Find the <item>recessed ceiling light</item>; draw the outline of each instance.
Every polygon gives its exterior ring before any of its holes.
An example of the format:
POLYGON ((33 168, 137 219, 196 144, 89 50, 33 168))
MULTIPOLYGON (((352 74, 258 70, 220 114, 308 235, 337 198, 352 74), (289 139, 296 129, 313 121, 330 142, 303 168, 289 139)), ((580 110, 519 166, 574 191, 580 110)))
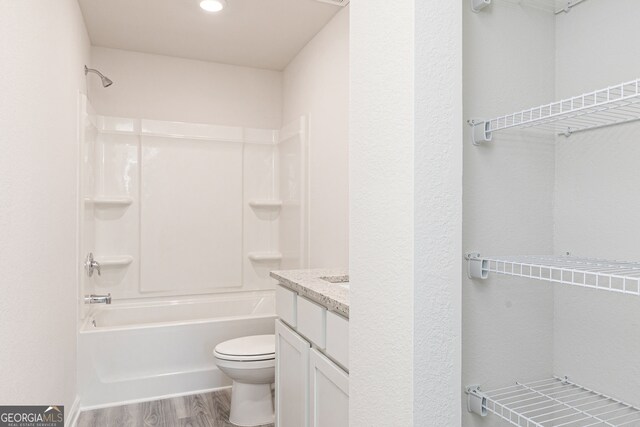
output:
POLYGON ((200 3, 200 7, 204 10, 208 12, 219 12, 224 9, 226 5, 226 1, 224 0, 202 0, 200 3))

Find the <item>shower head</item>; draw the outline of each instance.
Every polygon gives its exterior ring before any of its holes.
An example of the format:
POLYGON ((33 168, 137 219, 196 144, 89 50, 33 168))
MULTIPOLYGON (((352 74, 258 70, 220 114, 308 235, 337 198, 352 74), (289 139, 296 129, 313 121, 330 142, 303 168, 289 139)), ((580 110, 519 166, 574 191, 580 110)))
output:
POLYGON ((88 68, 85 64, 84 70, 86 75, 90 72, 97 74, 101 79, 103 87, 107 87, 112 86, 113 82, 112 80, 105 76, 99 71, 95 69, 92 69, 88 68))

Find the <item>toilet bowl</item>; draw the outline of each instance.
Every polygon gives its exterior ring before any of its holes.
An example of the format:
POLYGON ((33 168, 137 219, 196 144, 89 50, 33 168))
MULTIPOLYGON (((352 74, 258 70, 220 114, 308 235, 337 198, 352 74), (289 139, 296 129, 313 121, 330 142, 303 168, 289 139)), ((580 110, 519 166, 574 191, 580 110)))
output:
POLYGON ((274 419, 274 408, 271 387, 275 379, 275 335, 257 335, 234 339, 218 344, 214 351, 215 361, 220 370, 233 380, 229 421, 238 426, 247 427, 273 423, 274 419))

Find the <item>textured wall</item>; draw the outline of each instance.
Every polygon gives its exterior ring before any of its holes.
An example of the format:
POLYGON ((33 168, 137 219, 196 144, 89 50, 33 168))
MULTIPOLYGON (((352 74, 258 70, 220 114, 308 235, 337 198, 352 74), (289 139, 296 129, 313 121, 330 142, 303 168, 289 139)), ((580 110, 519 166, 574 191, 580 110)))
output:
MULTIPOLYGON (((495 134, 493 142, 476 147, 471 144, 469 128, 465 125, 464 148, 464 192, 463 251, 478 251, 487 255, 552 253, 553 248, 554 137, 516 131, 495 134)), ((464 3, 465 22, 464 51, 465 118, 491 117, 552 101, 554 97, 554 17, 552 13, 503 1, 497 1, 477 15, 464 3)), ((463 274, 463 386, 480 383, 487 389, 509 385, 518 380, 534 380, 551 376, 553 363, 553 288, 550 284, 495 275, 484 281, 467 279, 465 270, 463 274)), ((463 426, 495 426, 501 423, 494 417, 481 418, 468 413, 465 406, 463 413, 463 426)), ((466 406, 466 395, 461 402, 466 406)))
MULTIPOLYGON (((638 139, 640 124, 635 123, 573 135, 569 138, 558 137, 556 146, 555 251, 560 254, 568 251, 575 255, 634 261, 640 260, 638 213, 640 202, 638 161, 640 154, 638 139)), ((555 294, 555 370, 558 375, 567 375, 577 382, 640 406, 640 367, 637 360, 640 349, 640 302, 637 298, 597 291, 556 286, 555 294)), ((640 12, 640 3, 633 0, 620 0, 613 2, 587 1, 574 8, 570 14, 560 15, 557 20, 556 90, 558 97, 572 96, 639 78, 640 48, 637 42, 640 31, 636 22, 640 12)))
POLYGON ((351 2, 350 234, 351 314, 350 426, 454 426, 460 424, 460 340, 461 144, 462 101, 461 96, 461 47, 462 13, 460 3, 448 2, 434 9, 429 2, 407 0, 393 3, 392 14, 388 1, 351 2))
POLYGON ((350 108, 349 174, 350 178, 350 300, 350 425, 355 427, 366 426, 411 426, 413 414, 413 366, 414 252, 413 248, 414 170, 414 89, 413 85, 414 55, 414 1, 402 0, 394 3, 391 14, 389 2, 379 0, 351 1, 350 78, 351 103, 350 108))
POLYGON ((462 2, 439 2, 437 8, 433 9, 433 2, 415 1, 415 80, 414 239, 414 422, 414 426, 460 426, 459 394, 461 377, 461 267, 460 260, 462 237, 462 72, 462 2))
POLYGON ((349 259, 348 254, 349 225, 348 220, 348 164, 349 54, 349 7, 341 10, 306 46, 283 71, 283 124, 287 124, 304 115, 309 119, 308 181, 309 225, 309 267, 347 268, 349 259))
POLYGON ((89 44, 77 1, 63 0, 53 2, 0 0, 0 123, 0 144, 2 151, 0 158, 0 273, 2 288, 0 303, 0 378, 0 404, 63 404, 70 411, 76 395, 77 260, 76 255, 78 201, 77 197, 78 145, 78 90, 84 90, 83 66, 89 56, 89 44))
POLYGON ((102 90, 99 80, 90 82, 89 99, 98 114, 122 117, 140 118, 278 129, 282 123, 282 72, 273 71, 164 56, 97 47, 91 47, 91 64, 108 76, 116 83, 107 90, 102 90))

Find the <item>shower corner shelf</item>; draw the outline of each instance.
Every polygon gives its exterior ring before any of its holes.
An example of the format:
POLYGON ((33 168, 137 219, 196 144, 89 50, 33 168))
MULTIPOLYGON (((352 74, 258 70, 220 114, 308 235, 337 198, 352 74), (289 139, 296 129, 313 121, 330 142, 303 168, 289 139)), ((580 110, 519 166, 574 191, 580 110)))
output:
POLYGON ((486 279, 490 273, 521 277, 607 291, 632 295, 640 296, 640 263, 568 256, 555 256, 551 255, 539 256, 491 256, 485 257, 476 252, 472 252, 465 256, 468 262, 468 276, 472 279, 486 279))
POLYGON ((282 200, 272 199, 255 199, 249 201, 249 205, 254 208, 275 209, 279 209, 282 205, 282 200))
POLYGON ((102 267, 123 267, 128 265, 133 262, 133 257, 129 255, 121 255, 117 256, 97 256, 96 260, 100 265, 102 267))
POLYGON ((103 207, 123 207, 131 205, 133 201, 132 197, 122 196, 97 196, 93 197, 85 198, 85 203, 92 204, 96 206, 103 207))
POLYGON ((267 262, 280 261, 282 258, 282 253, 273 251, 275 252, 249 252, 248 255, 249 260, 256 262, 267 262))
POLYGON ((466 121, 472 128, 472 141, 475 146, 485 142, 491 141, 493 133, 508 129, 522 129, 535 128, 551 132, 560 135, 569 136, 574 133, 640 120, 640 79, 638 79, 574 97, 490 119, 473 119, 466 121))
POLYGON ((490 413, 495 415, 518 427, 569 426, 631 426, 640 424, 640 409, 622 401, 574 383, 566 377, 557 377, 528 383, 515 382, 515 385, 490 391, 483 391, 477 385, 466 387, 468 411, 484 417, 490 413))

